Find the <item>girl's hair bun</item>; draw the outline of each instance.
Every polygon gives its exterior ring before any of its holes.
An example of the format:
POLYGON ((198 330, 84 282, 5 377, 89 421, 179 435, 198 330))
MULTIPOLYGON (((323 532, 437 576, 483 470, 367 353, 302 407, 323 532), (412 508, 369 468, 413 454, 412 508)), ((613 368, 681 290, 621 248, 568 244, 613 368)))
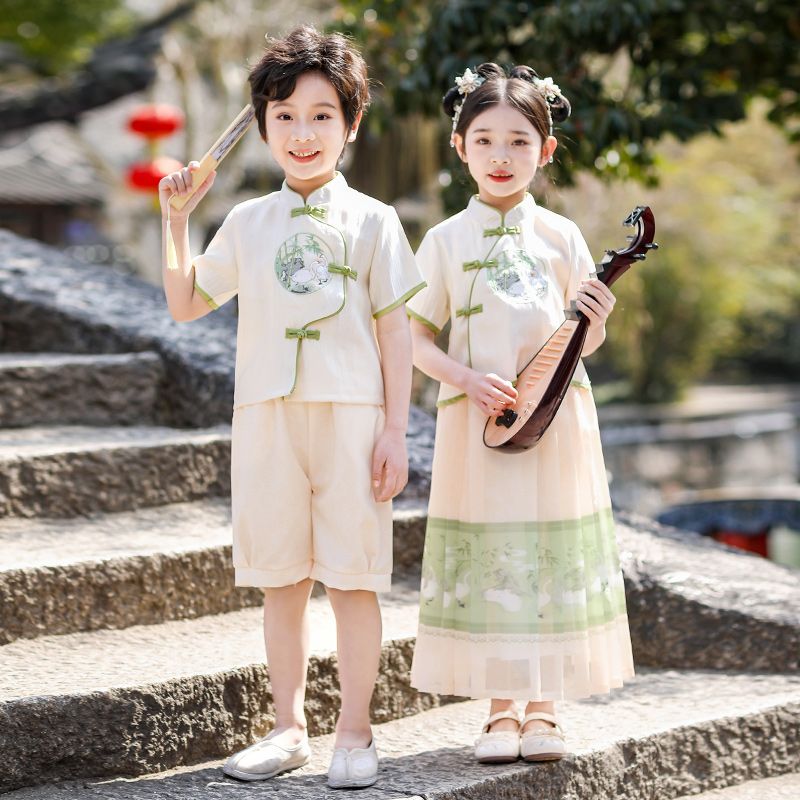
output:
POLYGON ((452 145, 455 134, 463 134, 478 111, 498 103, 506 102, 521 111, 531 122, 544 139, 553 133, 553 124, 562 122, 568 118, 571 112, 570 103, 561 93, 559 88, 550 77, 542 79, 532 67, 525 65, 517 65, 508 70, 493 62, 484 62, 455 79, 456 85, 450 87, 442 100, 443 111, 453 120, 452 145))
POLYGON ((506 74, 502 67, 493 62, 485 62, 476 67, 476 74, 488 80, 495 78, 505 78, 506 74))
POLYGON ((554 123, 560 123, 566 120, 571 115, 571 105, 567 98, 562 95, 557 95, 552 102, 549 103, 551 115, 554 123))
POLYGON ((442 102, 442 106, 445 113, 448 117, 453 118, 456 112, 456 106, 458 101, 461 96, 456 86, 452 86, 443 97, 442 102))
MULTIPOLYGON (((455 118, 456 108, 464 97, 459 91, 458 86, 452 86, 443 97, 442 104, 444 112, 451 118, 455 118)), ((506 77, 504 70, 498 65, 492 62, 485 62, 475 68, 475 74, 487 80, 506 77)))
MULTIPOLYGON (((559 93, 554 95, 551 100, 547 100, 550 110, 551 119, 555 123, 560 123, 566 120, 571 114, 571 105, 565 96, 559 93)), ((518 78, 533 83, 540 78, 538 74, 532 67, 525 65, 519 65, 510 69, 509 78, 518 78)))
POLYGON ((526 65, 519 65, 511 68, 509 74, 509 78, 517 78, 531 82, 533 82, 535 78, 539 77, 536 71, 532 68, 526 65))

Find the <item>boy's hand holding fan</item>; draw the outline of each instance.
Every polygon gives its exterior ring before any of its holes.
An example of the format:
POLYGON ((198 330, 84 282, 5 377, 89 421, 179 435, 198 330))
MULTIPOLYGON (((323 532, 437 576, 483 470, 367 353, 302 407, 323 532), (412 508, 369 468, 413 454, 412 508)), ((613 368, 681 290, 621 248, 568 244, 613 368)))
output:
POLYGON ((248 105, 235 118, 199 162, 192 162, 186 167, 163 178, 159 185, 159 196, 163 213, 169 218, 173 219, 186 217, 191 213, 208 191, 213 183, 216 168, 249 128, 255 118, 255 112, 252 105, 248 105))

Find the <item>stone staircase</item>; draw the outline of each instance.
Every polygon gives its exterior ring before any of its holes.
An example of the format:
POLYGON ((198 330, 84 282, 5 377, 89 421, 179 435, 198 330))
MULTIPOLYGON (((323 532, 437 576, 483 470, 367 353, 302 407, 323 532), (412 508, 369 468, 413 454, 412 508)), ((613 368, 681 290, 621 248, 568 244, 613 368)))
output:
MULTIPOLYGON (((263 651, 259 591, 233 588, 229 541, 229 429, 224 423, 229 405, 233 319, 220 314, 182 328, 165 319, 157 292, 130 279, 68 262, 53 252, 0 231, 0 536, 0 790, 10 798, 177 798, 247 796, 294 798, 339 796, 324 783, 338 701, 334 625, 325 597, 312 597, 313 640, 307 706, 315 756, 304 769, 265 784, 241 785, 222 776, 220 759, 266 732, 271 722, 271 698, 263 651), (87 286, 104 298, 87 312, 87 286)), ((555 765, 487 767, 472 762, 471 745, 485 712, 485 704, 417 694, 408 684, 417 606, 415 570, 422 552, 432 421, 414 412, 410 438, 412 486, 395 508, 395 589, 384 599, 384 647, 372 710, 383 761, 379 784, 358 794, 365 798, 673 798, 800 770, 800 580, 797 574, 688 534, 620 515, 620 539, 639 676, 614 695, 560 705, 575 755, 555 765)))

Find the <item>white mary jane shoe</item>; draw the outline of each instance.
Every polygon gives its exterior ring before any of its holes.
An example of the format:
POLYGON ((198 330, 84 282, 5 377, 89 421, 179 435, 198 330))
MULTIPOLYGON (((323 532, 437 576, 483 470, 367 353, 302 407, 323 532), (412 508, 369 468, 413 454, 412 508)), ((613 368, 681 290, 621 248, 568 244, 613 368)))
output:
POLYGON ((374 737, 368 748, 356 748, 352 749, 338 748, 334 750, 328 771, 327 783, 330 788, 354 788, 371 786, 377 781, 378 771, 378 759, 374 737))
POLYGON ((311 753, 307 735, 295 747, 284 747, 268 737, 231 756, 222 767, 224 774, 245 781, 253 781, 271 778, 283 772, 303 766, 310 758, 311 753))
POLYGON ((542 712, 532 712, 524 717, 521 724, 521 731, 528 722, 539 720, 551 723, 556 727, 524 733, 520 734, 520 747, 521 757, 526 761, 547 761, 561 759, 567 752, 563 728, 559 724, 555 716, 542 712))
POLYGON ((475 758, 481 763, 508 763, 518 760, 520 753, 520 739, 519 732, 502 731, 494 732, 490 731, 490 726, 501 719, 511 719, 519 724, 519 719, 516 712, 508 710, 491 715, 485 722, 480 735, 475 744, 475 758))

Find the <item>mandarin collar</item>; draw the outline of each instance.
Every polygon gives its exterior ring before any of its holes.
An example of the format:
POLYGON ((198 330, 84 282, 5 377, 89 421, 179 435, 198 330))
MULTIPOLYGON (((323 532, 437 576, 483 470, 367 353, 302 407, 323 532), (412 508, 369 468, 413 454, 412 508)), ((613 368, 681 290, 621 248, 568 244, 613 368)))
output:
POLYGON ((536 203, 531 194, 526 192, 523 200, 504 214, 497 209, 481 201, 476 194, 472 196, 466 209, 468 216, 484 227, 492 227, 516 225, 527 215, 533 212, 536 208, 536 203))
POLYGON ((328 206, 337 199, 348 186, 343 174, 337 171, 332 179, 313 191, 305 201, 299 193, 289 187, 285 179, 280 190, 281 201, 290 208, 296 208, 306 206, 328 206))

